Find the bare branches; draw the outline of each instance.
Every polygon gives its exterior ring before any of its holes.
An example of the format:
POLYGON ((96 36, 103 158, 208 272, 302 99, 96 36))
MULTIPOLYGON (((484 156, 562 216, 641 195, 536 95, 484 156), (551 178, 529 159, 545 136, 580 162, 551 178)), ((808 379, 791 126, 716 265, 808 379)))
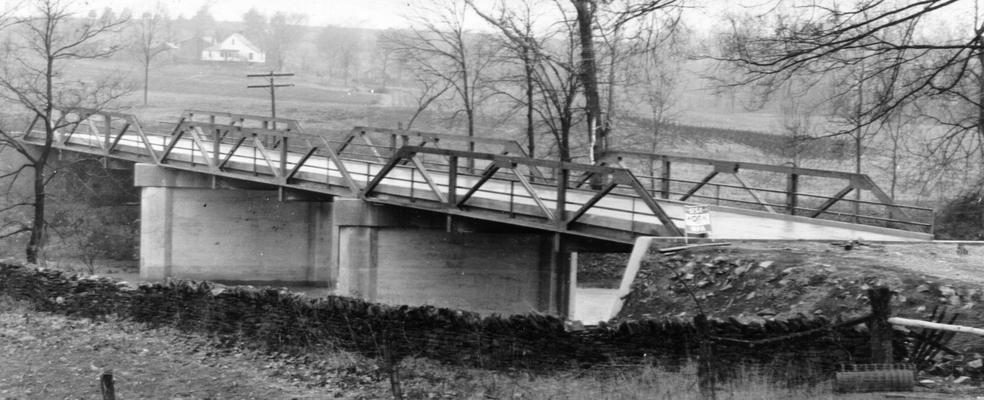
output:
POLYGON ((143 69, 143 104, 148 105, 148 98, 150 74, 151 67, 157 57, 165 52, 176 48, 171 42, 170 21, 166 10, 158 4, 158 9, 153 12, 144 13, 140 19, 134 20, 134 27, 135 33, 133 44, 133 50, 143 69))
POLYGON ((33 13, 17 17, 9 28, 21 36, 21 40, 3 49, 5 62, 0 70, 0 95, 21 105, 36 117, 30 128, 39 127, 44 133, 44 145, 30 151, 5 132, 0 132, 0 142, 13 148, 26 157, 29 162, 2 176, 16 178, 26 167, 33 170, 33 202, 19 202, 0 210, 1 212, 28 205, 33 209, 30 228, 22 224, 14 230, 0 234, 0 238, 27 232, 31 234, 26 248, 27 262, 37 262, 45 243, 47 223, 45 217, 46 187, 57 174, 48 172, 47 163, 58 130, 80 122, 65 119, 67 114, 61 110, 83 107, 103 108, 131 91, 128 82, 118 77, 105 77, 94 80, 67 80, 61 69, 71 60, 101 58, 116 52, 120 46, 105 40, 108 34, 118 32, 128 20, 128 16, 117 17, 108 11, 99 17, 92 15, 85 18, 75 17, 70 0, 35 0, 33 13))
MULTIPOLYGON (((952 7, 958 0, 921 0, 905 2, 879 1, 862 2, 846 10, 839 9, 830 2, 815 2, 798 7, 795 14, 777 12, 771 20, 760 17, 731 18, 731 30, 720 43, 722 54, 716 58, 727 63, 742 76, 731 85, 752 85, 769 94, 793 79, 811 79, 815 82, 831 81, 840 83, 830 99, 850 97, 852 92, 871 92, 864 101, 854 102, 852 126, 833 134, 856 133, 886 118, 907 105, 928 100, 965 104, 971 109, 980 109, 984 99, 980 84, 984 63, 982 57, 982 26, 974 26, 967 37, 944 37, 926 24, 943 11, 952 7)), ((972 122, 962 116, 948 114, 943 110, 935 110, 923 117, 944 122, 954 130, 984 132, 983 114, 975 116, 972 122)))
MULTIPOLYGON (((443 1, 435 0, 420 8, 417 16, 409 18, 415 26, 407 31, 392 32, 382 38, 386 45, 399 58, 406 60, 418 77, 430 76, 420 81, 443 81, 455 98, 460 107, 453 112, 453 116, 464 115, 469 138, 475 136, 475 122, 479 108, 490 96, 491 89, 487 71, 495 61, 498 50, 486 35, 467 31, 465 22, 468 7, 463 0, 443 1)), ((474 144, 469 144, 470 149, 474 150, 474 144)))
POLYGON ((429 108, 432 103, 442 97, 452 87, 447 81, 441 80, 437 81, 430 79, 426 76, 418 76, 416 80, 420 85, 421 89, 416 101, 417 106, 414 112, 408 120, 406 127, 407 130, 410 130, 416 120, 423 112, 429 108))

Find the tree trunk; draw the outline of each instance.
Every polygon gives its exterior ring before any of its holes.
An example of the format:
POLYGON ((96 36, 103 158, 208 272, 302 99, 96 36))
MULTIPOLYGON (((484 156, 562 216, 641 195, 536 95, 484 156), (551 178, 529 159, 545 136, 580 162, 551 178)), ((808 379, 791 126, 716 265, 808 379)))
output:
POLYGON ((34 210, 30 237, 26 249, 26 258, 28 263, 38 263, 40 251, 44 244, 44 239, 45 203, 46 197, 44 179, 44 170, 43 165, 34 165, 34 183, 33 187, 34 195, 34 210))
MULTIPOLYGON (((865 65, 862 60, 858 86, 857 98, 858 103, 857 107, 855 141, 855 174, 861 174, 862 146, 863 133, 862 116, 864 100, 864 94, 863 90, 864 84, 865 65)), ((854 219, 855 224, 859 222, 860 209, 861 193, 859 188, 855 188, 854 219)))
POLYGON ((598 120, 601 114, 600 99, 597 80, 597 71, 593 39, 594 5, 593 0, 571 0, 576 8, 581 52, 581 78, 584 88, 586 103, 586 121, 588 128, 589 143, 591 143, 591 148, 588 159, 592 163, 600 157, 607 149, 607 134, 606 129, 600 126, 598 120))
POLYGON ((526 131, 528 143, 528 156, 532 158, 536 158, 535 151, 535 134, 533 125, 534 117, 533 95, 534 87, 533 76, 534 72, 529 47, 523 46, 523 55, 525 71, 526 89, 526 120, 527 124, 526 131))
POLYGON ((150 57, 146 57, 144 65, 144 74, 143 97, 143 105, 146 106, 148 105, 149 77, 149 70, 151 59, 150 57))

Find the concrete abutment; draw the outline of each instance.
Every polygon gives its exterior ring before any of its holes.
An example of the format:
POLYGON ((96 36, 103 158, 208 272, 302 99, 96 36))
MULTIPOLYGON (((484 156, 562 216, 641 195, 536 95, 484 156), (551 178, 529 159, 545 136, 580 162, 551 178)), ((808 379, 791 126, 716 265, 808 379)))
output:
POLYGON ((227 282, 327 286, 336 294, 392 304, 429 305, 500 314, 539 312, 563 315, 567 310, 569 253, 554 234, 504 229, 501 224, 455 223, 456 231, 448 233, 446 215, 369 203, 360 199, 336 197, 330 201, 280 201, 276 188, 259 186, 247 182, 219 181, 207 175, 137 163, 134 183, 141 188, 141 278, 146 280, 189 279, 227 282))

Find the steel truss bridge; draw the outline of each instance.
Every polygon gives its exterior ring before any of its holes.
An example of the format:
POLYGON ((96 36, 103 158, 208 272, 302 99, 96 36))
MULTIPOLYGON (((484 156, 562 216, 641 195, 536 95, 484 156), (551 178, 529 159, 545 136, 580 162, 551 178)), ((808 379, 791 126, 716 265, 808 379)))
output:
MULTIPOLYGON (((629 244, 638 236, 683 237, 686 204, 708 204, 713 223, 711 238, 733 240, 837 240, 904 241, 932 239, 932 213, 930 209, 897 204, 866 175, 824 170, 673 155, 614 151, 594 165, 531 158, 516 141, 404 130, 356 127, 343 136, 305 132, 296 120, 227 113, 189 110, 168 130, 152 133, 132 114, 80 109, 63 111, 51 144, 57 150, 201 173, 216 177, 267 184, 279 188, 282 197, 292 191, 357 198, 374 203, 429 211, 459 217, 490 221, 531 229, 629 244), (847 197, 855 190, 866 194, 860 203, 847 197)), ((23 144, 41 146, 46 142, 42 121, 36 117, 20 137, 23 144)))

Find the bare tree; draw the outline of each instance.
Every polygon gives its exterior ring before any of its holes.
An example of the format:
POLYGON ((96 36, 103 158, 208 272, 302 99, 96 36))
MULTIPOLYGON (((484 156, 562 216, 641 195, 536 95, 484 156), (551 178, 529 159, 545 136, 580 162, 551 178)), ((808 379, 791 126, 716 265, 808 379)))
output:
MULTIPOLYGON (((630 110, 641 110, 647 112, 651 129, 648 136, 649 152, 658 153, 663 128, 674 120, 678 111, 676 102, 679 98, 683 58, 682 45, 685 41, 674 36, 681 31, 677 29, 678 20, 665 21, 660 18, 651 17, 646 19, 646 23, 639 36, 627 42, 622 50, 615 48, 611 50, 623 53, 621 57, 611 56, 610 61, 620 57, 621 61, 608 65, 610 69, 620 69, 621 80, 616 82, 614 73, 610 72, 609 93, 609 106, 608 118, 611 118, 618 104, 626 104, 630 110), (614 93, 618 87, 624 92, 624 100, 617 103, 614 93)), ((656 168, 655 161, 650 159, 648 165, 650 176, 655 176, 656 168)), ((650 182, 655 186, 655 178, 650 182)))
MULTIPOLYGON (((408 18, 415 24, 411 30, 388 36, 384 38, 400 57, 407 59, 419 70, 449 84, 460 106, 455 115, 464 114, 467 126, 468 137, 475 137, 475 123, 479 107, 490 96, 489 83, 486 72, 494 60, 495 49, 481 35, 469 32, 466 28, 466 16, 468 8, 464 1, 456 0, 447 2, 433 1, 430 7, 421 8, 421 14, 408 18)), ((469 143, 469 150, 474 150, 474 143, 469 143)), ((473 160, 469 160, 469 168, 472 167, 473 160)))
MULTIPOLYGON (((194 59, 201 60, 202 52, 206 47, 206 37, 213 35, 211 40, 215 40, 216 30, 215 31, 216 21, 210 10, 209 3, 204 3, 196 12, 196 13, 190 20, 193 30, 192 35, 195 43, 194 48, 195 52, 194 59)), ((215 43, 207 43, 210 45, 215 43)))
POLYGON ((247 12, 243 14, 242 19, 244 27, 243 34, 254 43, 262 46, 263 50, 267 52, 268 42, 268 25, 266 16, 259 12, 255 7, 251 7, 247 12))
MULTIPOLYGON (((581 83, 576 56, 578 46, 577 23, 572 13, 561 0, 552 3, 560 17, 558 21, 543 27, 536 27, 531 13, 514 11, 504 7, 492 12, 485 11, 470 1, 471 6, 481 17, 494 26, 506 37, 508 52, 522 57, 524 100, 519 100, 527 105, 528 140, 535 142, 534 125, 534 114, 539 124, 546 127, 553 136, 557 155, 563 161, 573 160, 571 130, 579 122, 580 108, 579 99, 581 83)), ((530 145, 531 152, 536 148, 530 145)))
POLYGON ((984 26, 975 14, 972 28, 961 30, 963 37, 943 37, 937 29, 940 20, 955 20, 957 0, 919 0, 915 1, 861 1, 848 6, 832 1, 806 1, 782 3, 780 8, 769 10, 769 17, 759 16, 732 20, 733 29, 724 39, 720 59, 729 62, 745 75, 731 83, 739 85, 753 85, 767 92, 773 92, 789 79, 802 78, 818 82, 853 73, 856 78, 841 86, 838 96, 849 96, 854 93, 873 93, 856 105, 857 122, 851 126, 845 126, 839 133, 854 131, 879 123, 895 111, 919 100, 926 100, 921 107, 923 117, 947 127, 946 133, 937 137, 932 150, 946 158, 971 153, 984 158, 984 65, 984 26), (888 83, 878 82, 887 72, 897 79, 888 83), (927 32, 922 35, 898 34, 899 28, 911 32, 927 32), (907 67, 910 73, 896 74, 900 67, 907 67), (887 86, 892 90, 871 90, 878 85, 887 86))
POLYGON ((466 0, 469 6, 481 17, 501 31, 505 38, 502 42, 504 51, 503 64, 514 62, 519 64, 521 74, 517 76, 507 76, 503 80, 510 84, 520 82, 523 97, 512 95, 509 90, 499 90, 525 109, 526 124, 525 129, 527 144, 527 153, 532 157, 536 157, 536 137, 534 125, 535 110, 534 97, 537 86, 535 82, 537 69, 539 65, 542 54, 543 43, 538 40, 535 33, 537 23, 532 0, 525 0, 517 6, 518 10, 500 6, 495 17, 474 4, 474 0, 466 0))
MULTIPOLYGON (((349 83, 350 74, 354 71, 358 80, 360 57, 366 48, 366 39, 359 30, 352 28, 347 28, 332 26, 322 28, 317 38, 317 44, 322 53, 330 56, 327 62, 332 75, 342 78, 346 85, 349 83)), ((385 70, 385 64, 387 60, 382 60, 383 64, 382 68, 385 70)))
POLYGON ((434 102, 439 100, 443 96, 451 89, 451 85, 447 81, 436 79, 432 76, 427 74, 423 74, 415 76, 415 81, 418 83, 419 91, 416 97, 416 106, 415 110, 408 120, 405 129, 410 130, 420 115, 429 108, 434 102))
POLYGON ((805 148, 806 143, 815 137, 815 127, 813 123, 815 106, 808 101, 805 92, 809 90, 798 85, 793 81, 789 81, 785 87, 783 99, 779 107, 780 115, 779 127, 784 137, 784 150, 785 156, 793 167, 802 167, 805 148))
POLYGON ((143 69, 143 104, 147 106, 148 100, 150 71, 156 57, 169 50, 176 49, 171 39, 170 21, 166 10, 159 7, 156 11, 143 14, 141 18, 135 21, 136 32, 134 49, 143 69))
POLYGON ((267 51, 267 62, 278 70, 283 70, 288 55, 290 51, 299 41, 304 32, 302 25, 306 22, 307 17, 301 14, 287 14, 283 12, 276 12, 269 20, 267 51))
POLYGON ((78 121, 67 121, 61 110, 84 106, 100 108, 129 92, 129 88, 117 78, 106 78, 91 82, 65 79, 64 68, 74 60, 102 58, 113 54, 119 47, 106 41, 108 34, 118 32, 126 22, 126 17, 79 18, 74 14, 71 1, 59 0, 35 0, 30 15, 17 17, 10 28, 21 37, 17 43, 9 47, 0 74, 0 96, 25 108, 44 130, 44 145, 39 148, 28 148, 21 144, 12 132, 0 131, 0 143, 14 149, 26 159, 26 163, 3 176, 14 179, 27 169, 33 170, 33 199, 17 205, 31 207, 33 214, 30 224, 5 232, 4 236, 22 233, 31 233, 26 248, 27 262, 37 262, 45 241, 46 221, 45 216, 46 186, 54 175, 49 173, 48 163, 56 130, 62 129, 78 121))
POLYGON ((585 114, 589 140, 591 144, 590 161, 594 161, 608 149, 610 128, 603 118, 598 78, 599 59, 595 50, 596 30, 605 28, 611 33, 618 32, 637 19, 655 12, 675 9, 683 5, 683 0, 628 0, 614 1, 592 0, 570 0, 575 7, 580 49, 580 72, 586 103, 585 114))

